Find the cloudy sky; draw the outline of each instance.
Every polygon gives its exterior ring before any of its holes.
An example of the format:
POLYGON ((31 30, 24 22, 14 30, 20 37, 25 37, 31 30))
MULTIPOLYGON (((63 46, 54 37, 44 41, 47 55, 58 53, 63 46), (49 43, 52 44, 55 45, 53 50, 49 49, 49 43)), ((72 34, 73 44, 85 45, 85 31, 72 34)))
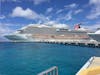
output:
POLYGON ((98 27, 100 27, 100 0, 0 0, 0 35, 2 35, 10 33, 22 27, 31 23, 46 23, 51 24, 55 23, 66 24, 70 26, 71 27, 72 27, 77 23, 81 23, 79 22, 83 23, 84 28, 85 27, 89 27, 90 29, 94 29, 98 27))

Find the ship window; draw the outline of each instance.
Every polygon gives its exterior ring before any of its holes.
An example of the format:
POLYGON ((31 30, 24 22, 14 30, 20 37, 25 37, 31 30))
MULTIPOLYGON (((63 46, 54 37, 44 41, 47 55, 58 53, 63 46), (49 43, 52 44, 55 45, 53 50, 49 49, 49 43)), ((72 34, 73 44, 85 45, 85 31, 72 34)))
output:
POLYGON ((54 38, 56 36, 53 35, 50 37, 54 38))

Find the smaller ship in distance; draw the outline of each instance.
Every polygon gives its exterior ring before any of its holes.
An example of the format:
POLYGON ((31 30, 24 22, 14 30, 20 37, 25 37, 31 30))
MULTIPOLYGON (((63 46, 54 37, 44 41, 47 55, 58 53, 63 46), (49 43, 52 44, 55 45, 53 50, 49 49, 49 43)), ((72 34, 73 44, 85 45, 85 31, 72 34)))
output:
POLYGON ((95 32, 93 33, 88 33, 89 36, 95 40, 99 42, 100 42, 100 28, 98 28, 99 29, 95 32))

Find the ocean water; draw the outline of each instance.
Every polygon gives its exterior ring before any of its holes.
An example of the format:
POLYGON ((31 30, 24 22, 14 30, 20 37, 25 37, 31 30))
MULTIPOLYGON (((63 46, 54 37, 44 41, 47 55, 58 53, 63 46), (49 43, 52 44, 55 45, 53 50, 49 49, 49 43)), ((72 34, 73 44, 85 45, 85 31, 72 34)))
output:
POLYGON ((53 66, 58 66, 59 71, 59 75, 75 75, 75 74, 86 62, 91 56, 100 56, 100 48, 90 48, 86 47, 72 46, 68 46, 59 44, 55 44, 39 43, 8 43, 10 42, 6 43, 6 42, 4 43, 0 43, 0 75, 36 75, 42 71, 43 71, 53 66))

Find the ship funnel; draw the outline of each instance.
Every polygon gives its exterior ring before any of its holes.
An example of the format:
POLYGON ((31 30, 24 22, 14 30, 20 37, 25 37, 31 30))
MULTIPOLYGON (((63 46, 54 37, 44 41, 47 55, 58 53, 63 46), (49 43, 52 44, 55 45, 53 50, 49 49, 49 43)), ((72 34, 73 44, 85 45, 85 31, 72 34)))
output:
POLYGON ((81 27, 80 28, 81 23, 79 23, 75 25, 74 28, 76 30, 80 29, 81 27))

